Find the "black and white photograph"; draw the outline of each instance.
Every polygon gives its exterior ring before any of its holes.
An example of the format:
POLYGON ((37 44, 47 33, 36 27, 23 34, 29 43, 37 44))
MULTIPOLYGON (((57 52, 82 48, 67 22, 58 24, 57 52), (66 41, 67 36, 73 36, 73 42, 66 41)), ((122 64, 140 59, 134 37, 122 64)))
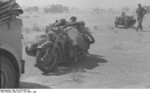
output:
POLYGON ((1 89, 150 89, 150 0, 0 0, 0 75, 1 79, 0 93, 17 93, 15 92, 7 92, 1 89))

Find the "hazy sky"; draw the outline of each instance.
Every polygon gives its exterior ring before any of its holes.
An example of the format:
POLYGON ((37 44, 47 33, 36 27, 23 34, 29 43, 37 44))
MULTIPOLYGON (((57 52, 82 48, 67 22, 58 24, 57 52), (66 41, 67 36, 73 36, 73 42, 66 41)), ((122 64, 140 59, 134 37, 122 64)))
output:
POLYGON ((38 6, 45 6, 49 4, 60 4, 65 5, 70 7, 83 8, 93 8, 97 7, 104 8, 108 8, 112 7, 115 8, 126 6, 133 7, 137 7, 137 4, 140 3, 143 5, 150 5, 150 0, 16 0, 20 5, 31 6, 35 5, 38 6))

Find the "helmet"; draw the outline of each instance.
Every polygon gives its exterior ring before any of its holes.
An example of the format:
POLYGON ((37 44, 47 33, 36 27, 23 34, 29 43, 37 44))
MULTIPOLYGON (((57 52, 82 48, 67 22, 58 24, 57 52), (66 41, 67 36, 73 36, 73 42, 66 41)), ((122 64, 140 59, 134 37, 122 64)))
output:
POLYGON ((125 12, 122 12, 121 14, 122 16, 125 15, 125 12))
POLYGON ((78 19, 74 16, 73 16, 69 19, 75 21, 78 19))
POLYGON ((60 19, 60 23, 64 23, 62 24, 66 23, 66 21, 63 17, 63 19, 60 19))
POLYGON ((66 20, 63 18, 64 19, 60 19, 56 24, 56 26, 61 26, 66 24, 66 20))

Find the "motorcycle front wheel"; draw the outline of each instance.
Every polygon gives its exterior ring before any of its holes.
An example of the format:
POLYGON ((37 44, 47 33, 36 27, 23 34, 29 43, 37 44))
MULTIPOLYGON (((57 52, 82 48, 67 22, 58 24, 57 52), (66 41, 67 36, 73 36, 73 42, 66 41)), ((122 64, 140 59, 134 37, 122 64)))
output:
POLYGON ((60 60, 60 54, 58 49, 54 47, 54 49, 52 44, 47 44, 49 45, 44 45, 41 50, 38 51, 36 56, 36 60, 37 66, 42 72, 47 73, 53 72, 57 67, 60 60))

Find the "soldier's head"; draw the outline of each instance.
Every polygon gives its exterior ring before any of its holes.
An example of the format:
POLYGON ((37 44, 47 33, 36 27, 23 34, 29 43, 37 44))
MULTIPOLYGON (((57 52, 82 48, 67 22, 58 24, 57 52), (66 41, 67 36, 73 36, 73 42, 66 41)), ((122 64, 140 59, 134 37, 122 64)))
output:
POLYGON ((58 20, 56 20, 55 23, 58 23, 58 20))
POLYGON ((74 16, 73 15, 70 19, 71 22, 76 22, 77 18, 74 16))
POLYGON ((66 24, 66 20, 63 18, 64 19, 60 19, 59 23, 62 25, 65 25, 66 24))
POLYGON ((123 12, 122 11, 121 16, 125 16, 125 12, 123 12))
POLYGON ((141 4, 139 2, 138 7, 141 8, 141 4))
POLYGON ((61 19, 55 23, 55 26, 62 26, 66 24, 66 20, 64 18, 62 19, 61 19))

